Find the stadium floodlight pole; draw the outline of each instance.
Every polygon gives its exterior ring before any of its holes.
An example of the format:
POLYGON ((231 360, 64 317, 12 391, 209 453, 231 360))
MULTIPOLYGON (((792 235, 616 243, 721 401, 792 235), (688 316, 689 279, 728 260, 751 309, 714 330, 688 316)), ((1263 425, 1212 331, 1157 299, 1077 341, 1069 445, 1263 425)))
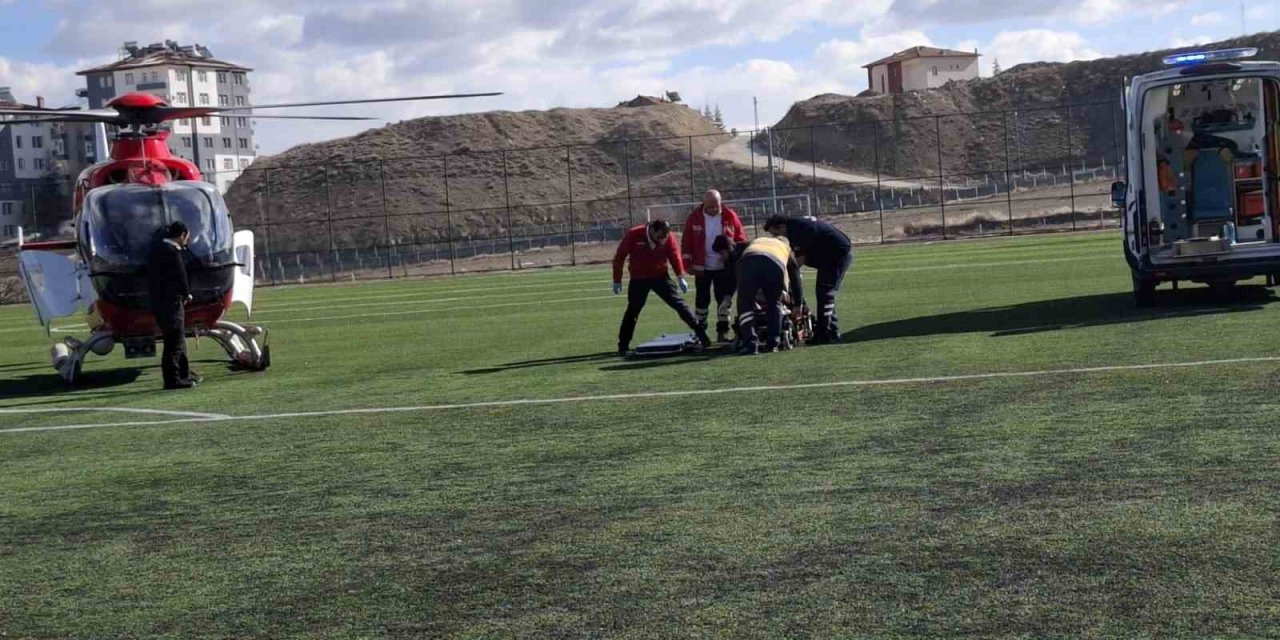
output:
MULTIPOLYGON (((775 216, 778 213, 777 208, 777 199, 776 182, 774 170, 774 163, 772 139, 773 135, 771 127, 768 132, 768 163, 770 179, 772 204, 772 212, 775 216)), ((760 129, 758 115, 758 98, 753 96, 753 107, 755 122, 755 127, 758 135, 760 129)))

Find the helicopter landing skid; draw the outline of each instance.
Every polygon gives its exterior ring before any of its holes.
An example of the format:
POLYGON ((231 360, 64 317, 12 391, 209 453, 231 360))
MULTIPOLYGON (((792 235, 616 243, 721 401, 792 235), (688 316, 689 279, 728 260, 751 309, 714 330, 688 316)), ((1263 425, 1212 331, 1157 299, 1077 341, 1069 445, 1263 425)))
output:
MULTIPOLYGON (((198 327, 192 332, 195 337, 207 337, 218 343, 226 352, 234 366, 250 371, 265 371, 271 364, 269 345, 259 343, 260 336, 265 344, 266 330, 258 325, 245 325, 219 320, 213 328, 198 327)), ((83 341, 73 337, 67 337, 52 346, 51 359, 53 366, 68 385, 75 385, 81 376, 84 361, 91 352, 104 357, 113 350, 117 341, 115 335, 110 332, 100 332, 83 341)))
POLYGON ((218 321, 213 329, 198 329, 197 335, 211 338, 221 346, 230 358, 233 364, 244 369, 261 372, 270 366, 270 346, 265 344, 266 330, 256 325, 243 325, 226 321, 218 321), (260 335, 265 343, 260 345, 258 341, 260 335))

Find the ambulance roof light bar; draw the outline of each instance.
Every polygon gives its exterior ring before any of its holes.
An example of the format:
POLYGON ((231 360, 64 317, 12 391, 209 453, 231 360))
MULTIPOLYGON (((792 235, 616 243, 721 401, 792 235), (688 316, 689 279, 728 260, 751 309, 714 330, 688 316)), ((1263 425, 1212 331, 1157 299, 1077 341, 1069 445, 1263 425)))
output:
POLYGON ((1188 66, 1220 61, 1235 60, 1256 56, 1258 52, 1257 48, 1250 47, 1210 51, 1191 52, 1172 55, 1163 58, 1163 64, 1170 66, 1188 66))

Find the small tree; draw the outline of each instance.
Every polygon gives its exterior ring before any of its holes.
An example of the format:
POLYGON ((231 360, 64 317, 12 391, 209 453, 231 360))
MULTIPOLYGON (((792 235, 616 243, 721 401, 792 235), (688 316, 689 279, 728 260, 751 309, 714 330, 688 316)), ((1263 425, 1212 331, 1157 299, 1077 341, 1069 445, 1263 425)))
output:
POLYGON ((721 110, 718 104, 716 104, 714 109, 713 116, 713 121, 718 128, 723 131, 725 128, 723 117, 721 110))
POLYGON ((998 60, 998 58, 993 58, 992 72, 993 76, 998 75, 1003 71, 998 60))

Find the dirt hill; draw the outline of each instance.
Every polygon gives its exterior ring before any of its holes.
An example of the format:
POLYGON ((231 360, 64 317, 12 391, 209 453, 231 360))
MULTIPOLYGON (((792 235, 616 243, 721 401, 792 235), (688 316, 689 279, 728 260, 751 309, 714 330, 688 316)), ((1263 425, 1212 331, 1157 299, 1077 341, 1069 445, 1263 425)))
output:
MULTIPOLYGON (((820 162, 863 171, 874 170, 877 157, 873 142, 880 140, 879 161, 883 171, 896 176, 936 175, 941 147, 943 170, 949 174, 1004 170, 1006 141, 1012 165, 1036 168, 1085 159, 1089 165, 1116 158, 1116 127, 1121 127, 1119 99, 1125 78, 1161 69, 1163 56, 1188 49, 1176 49, 1071 63, 1033 63, 1013 67, 995 77, 949 83, 939 90, 890 95, 865 95, 861 97, 825 94, 795 104, 777 126, 779 136, 792 136, 788 157, 806 162, 812 154, 820 162), (807 127, 830 123, 864 123, 820 128, 811 153, 807 127), (1098 103, 1106 104, 1067 110, 1060 105, 1098 103), (979 113, 973 116, 948 115, 959 113, 979 113)), ((1193 48, 1258 47, 1258 60, 1280 60, 1280 32, 1268 32, 1193 48)))
POLYGON ((645 203, 687 201, 711 186, 731 191, 751 188, 751 170, 710 158, 712 149, 732 138, 694 110, 676 103, 631 107, 490 113, 416 119, 365 132, 352 137, 296 147, 280 155, 261 159, 231 189, 226 198, 239 224, 248 225, 270 218, 273 251, 327 249, 327 225, 312 224, 333 219, 336 248, 375 246, 388 232, 396 244, 432 242, 448 238, 505 237, 506 233, 556 233, 627 221, 630 213, 643 217, 645 203), (389 226, 382 225, 384 191, 389 226), (582 204, 599 198, 613 198, 613 202, 582 204), (691 150, 694 158, 692 177, 689 164, 691 150), (629 212, 627 194, 634 196, 629 212))

